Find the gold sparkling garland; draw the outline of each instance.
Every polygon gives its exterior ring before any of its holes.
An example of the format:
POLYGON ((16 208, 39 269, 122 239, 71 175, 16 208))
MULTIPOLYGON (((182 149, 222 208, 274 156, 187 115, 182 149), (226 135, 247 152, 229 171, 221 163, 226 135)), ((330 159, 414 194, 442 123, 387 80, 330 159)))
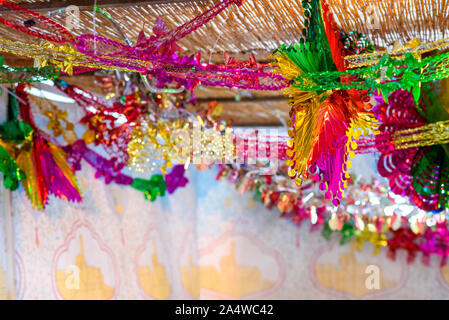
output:
MULTIPOLYGON (((25 43, 3 39, 0 39, 0 52, 6 52, 35 59, 37 67, 42 67, 49 64, 53 64, 65 72, 71 75, 74 66, 111 70, 131 72, 135 72, 135 70, 124 67, 114 66, 103 63, 79 52, 76 49, 69 45, 57 46, 49 42, 46 42, 40 45, 25 43)), ((136 62, 147 68, 151 68, 152 66, 151 62, 136 60, 131 61, 136 62)), ((113 60, 116 58, 104 56, 101 57, 113 60)), ((132 60, 125 59, 121 59, 125 62, 132 60)))
POLYGON ((422 54, 436 50, 441 50, 449 48, 449 38, 445 38, 443 39, 426 43, 421 43, 420 39, 414 39, 408 42, 402 46, 398 45, 395 45, 391 52, 384 50, 371 53, 358 54, 344 57, 344 59, 348 68, 357 68, 374 65, 378 63, 384 55, 388 54, 393 57, 399 59, 404 59, 405 54, 409 52, 413 54, 415 58, 419 59, 422 54))
POLYGON ((128 144, 127 149, 129 156, 128 166, 133 170, 141 172, 152 171, 159 167, 164 172, 173 165, 172 159, 176 158, 178 154, 176 144, 176 136, 172 135, 172 131, 181 130, 186 126, 185 122, 180 120, 169 123, 160 121, 154 122, 144 117, 139 126, 134 129, 131 140, 128 144), (157 165, 156 160, 162 161, 162 164, 157 165))
POLYGON ((221 163, 223 159, 233 159, 235 152, 231 129, 220 124, 214 124, 212 128, 207 128, 200 117, 193 122, 181 120, 167 121, 159 121, 155 122, 146 118, 134 129, 132 139, 129 143, 127 151, 130 156, 128 166, 135 171, 143 172, 152 171, 157 168, 161 169, 163 173, 175 163, 185 164, 187 166, 192 162, 198 166, 207 166, 213 163, 221 163))

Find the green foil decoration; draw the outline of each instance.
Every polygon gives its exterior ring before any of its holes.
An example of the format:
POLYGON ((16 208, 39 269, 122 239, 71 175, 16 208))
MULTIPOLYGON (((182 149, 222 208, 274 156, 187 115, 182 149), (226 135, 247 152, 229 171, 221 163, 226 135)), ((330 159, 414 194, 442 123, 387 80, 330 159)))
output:
POLYGON ((27 137, 29 137, 32 132, 31 126, 25 122, 16 120, 18 115, 18 102, 12 95, 8 95, 8 118, 13 119, 6 122, 0 126, 0 170, 4 175, 4 187, 15 191, 19 186, 19 181, 25 179, 25 173, 19 169, 15 161, 8 152, 7 150, 11 144, 16 145, 23 143, 27 137))
POLYGON ((148 200, 155 201, 158 196, 164 196, 167 186, 162 175, 156 174, 151 176, 150 180, 138 178, 134 178, 131 187, 132 187, 144 193, 145 199, 148 200))
POLYGON ((340 241, 340 245, 343 245, 347 243, 355 234, 355 230, 356 230, 353 224, 349 222, 344 222, 343 226, 342 226, 341 230, 335 231, 331 229, 329 225, 329 221, 328 221, 324 223, 323 228, 321 232, 321 235, 329 241, 331 237, 334 232, 340 232, 342 236, 340 241))
POLYGON ((5 66, 3 57, 0 57, 0 83, 4 84, 11 83, 23 83, 38 82, 55 79, 59 77, 59 70, 54 66, 46 66, 41 68, 27 67, 13 67, 5 66))
POLYGON ((19 169, 15 161, 0 144, 0 170, 4 175, 3 183, 5 188, 10 189, 13 191, 19 187, 19 181, 25 178, 24 172, 19 169))
MULTIPOLYGON (((303 0, 302 5, 304 9, 305 20, 302 32, 303 36, 300 40, 300 44, 295 44, 288 47, 285 45, 281 45, 280 49, 273 51, 276 52, 281 51, 287 55, 289 59, 297 65, 301 70, 307 74, 312 74, 326 72, 336 72, 337 68, 332 58, 332 54, 326 34, 321 15, 320 2, 319 0, 303 0)), ((318 89, 313 91, 317 91, 317 94, 321 94, 323 90, 318 89)), ((338 78, 332 79, 335 83, 338 79, 338 78)))

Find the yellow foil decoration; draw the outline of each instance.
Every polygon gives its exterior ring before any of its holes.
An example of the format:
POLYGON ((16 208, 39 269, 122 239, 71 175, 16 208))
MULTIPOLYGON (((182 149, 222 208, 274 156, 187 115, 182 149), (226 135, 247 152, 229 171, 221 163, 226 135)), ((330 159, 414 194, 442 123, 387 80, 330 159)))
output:
POLYGON ((355 233, 357 247, 356 247, 358 251, 362 251, 363 247, 363 243, 367 241, 372 243, 374 245, 373 254, 375 256, 379 254, 381 247, 387 246, 387 238, 384 232, 379 233, 375 231, 367 225, 363 230, 356 230, 355 233))
MULTIPOLYGON (((94 59, 77 51, 76 49, 68 45, 57 46, 49 42, 46 42, 41 45, 12 41, 4 39, 0 39, 0 52, 6 52, 35 59, 36 67, 43 67, 48 64, 54 64, 62 70, 70 74, 73 72, 73 66, 78 66, 103 69, 108 70, 112 70, 132 72, 137 72, 133 69, 132 69, 110 65, 94 59)), ((137 63, 147 68, 153 67, 150 62, 137 60, 133 60, 134 63, 137 63)), ((100 56, 106 59, 114 60, 116 59, 113 57, 100 56)), ((131 59, 120 59, 124 61, 131 61, 131 59)))
POLYGON ((411 129, 397 131, 393 133, 393 143, 396 149, 404 149, 416 147, 422 147, 427 146, 444 144, 449 143, 449 120, 434 123, 411 129))

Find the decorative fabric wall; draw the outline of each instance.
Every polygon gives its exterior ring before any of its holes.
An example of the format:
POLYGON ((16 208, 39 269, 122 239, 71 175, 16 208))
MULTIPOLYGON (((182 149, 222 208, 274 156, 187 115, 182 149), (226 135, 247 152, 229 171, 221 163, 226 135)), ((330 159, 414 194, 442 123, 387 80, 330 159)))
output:
POLYGON ((395 262, 387 259, 385 249, 378 257, 372 257, 372 246, 365 244, 363 252, 357 252, 352 245, 339 246, 337 239, 328 242, 318 233, 310 233, 306 223, 300 228, 281 218, 276 210, 269 211, 253 200, 250 194, 239 194, 228 181, 215 181, 215 170, 202 171, 189 170, 190 182, 186 188, 177 190, 174 195, 162 198, 153 203, 145 200, 139 192, 94 179, 94 173, 86 166, 78 176, 84 191, 85 202, 74 205, 53 198, 46 213, 38 213, 31 208, 23 190, 12 194, 11 240, 7 235, 8 210, 2 210, 0 224, 3 239, 0 243, 0 297, 20 299, 226 299, 331 299, 335 298, 352 299, 444 299, 449 297, 449 266, 439 269, 439 261, 433 260, 430 267, 423 267, 419 261, 407 266, 404 254, 400 254, 395 262), (368 289, 366 284, 368 265, 377 265, 380 271, 380 290, 368 289), (15 247, 13 256, 6 249, 11 244, 15 247))

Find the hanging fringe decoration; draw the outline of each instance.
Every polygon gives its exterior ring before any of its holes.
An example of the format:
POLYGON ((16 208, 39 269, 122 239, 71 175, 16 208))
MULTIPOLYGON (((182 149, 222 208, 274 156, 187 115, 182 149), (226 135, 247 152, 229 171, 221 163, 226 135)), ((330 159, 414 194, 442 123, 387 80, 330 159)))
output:
POLYGON ((16 89, 16 94, 19 100, 18 104, 22 121, 13 120, 16 124, 17 131, 10 136, 14 138, 10 140, 5 137, 4 143, 10 156, 15 159, 18 167, 24 174, 22 181, 25 191, 32 204, 35 209, 43 210, 48 201, 48 196, 52 194, 65 200, 79 202, 83 199, 74 174, 65 160, 65 153, 59 148, 41 136, 33 121, 27 95, 25 92, 25 85, 19 84, 16 89))
MULTIPOLYGON (((303 3, 306 17, 306 27, 303 31, 304 39, 297 45, 287 47, 283 46, 273 54, 278 66, 278 71, 291 81, 291 85, 284 91, 292 108, 290 112, 290 124, 288 147, 286 153, 289 158, 286 163, 290 168, 288 173, 290 177, 295 178, 298 185, 302 183, 302 178, 308 178, 310 174, 318 173, 322 179, 321 188, 328 190, 327 194, 336 206, 340 202, 336 199, 342 196, 345 184, 348 156, 353 154, 357 145, 354 141, 361 135, 356 132, 361 128, 365 129, 374 127, 374 120, 368 116, 367 111, 370 107, 367 101, 366 92, 354 90, 328 90, 304 91, 292 85, 292 81, 304 74, 328 71, 332 72, 344 70, 343 48, 338 31, 326 3, 315 0, 303 3)), ((333 81, 342 81, 338 77, 333 81)))

